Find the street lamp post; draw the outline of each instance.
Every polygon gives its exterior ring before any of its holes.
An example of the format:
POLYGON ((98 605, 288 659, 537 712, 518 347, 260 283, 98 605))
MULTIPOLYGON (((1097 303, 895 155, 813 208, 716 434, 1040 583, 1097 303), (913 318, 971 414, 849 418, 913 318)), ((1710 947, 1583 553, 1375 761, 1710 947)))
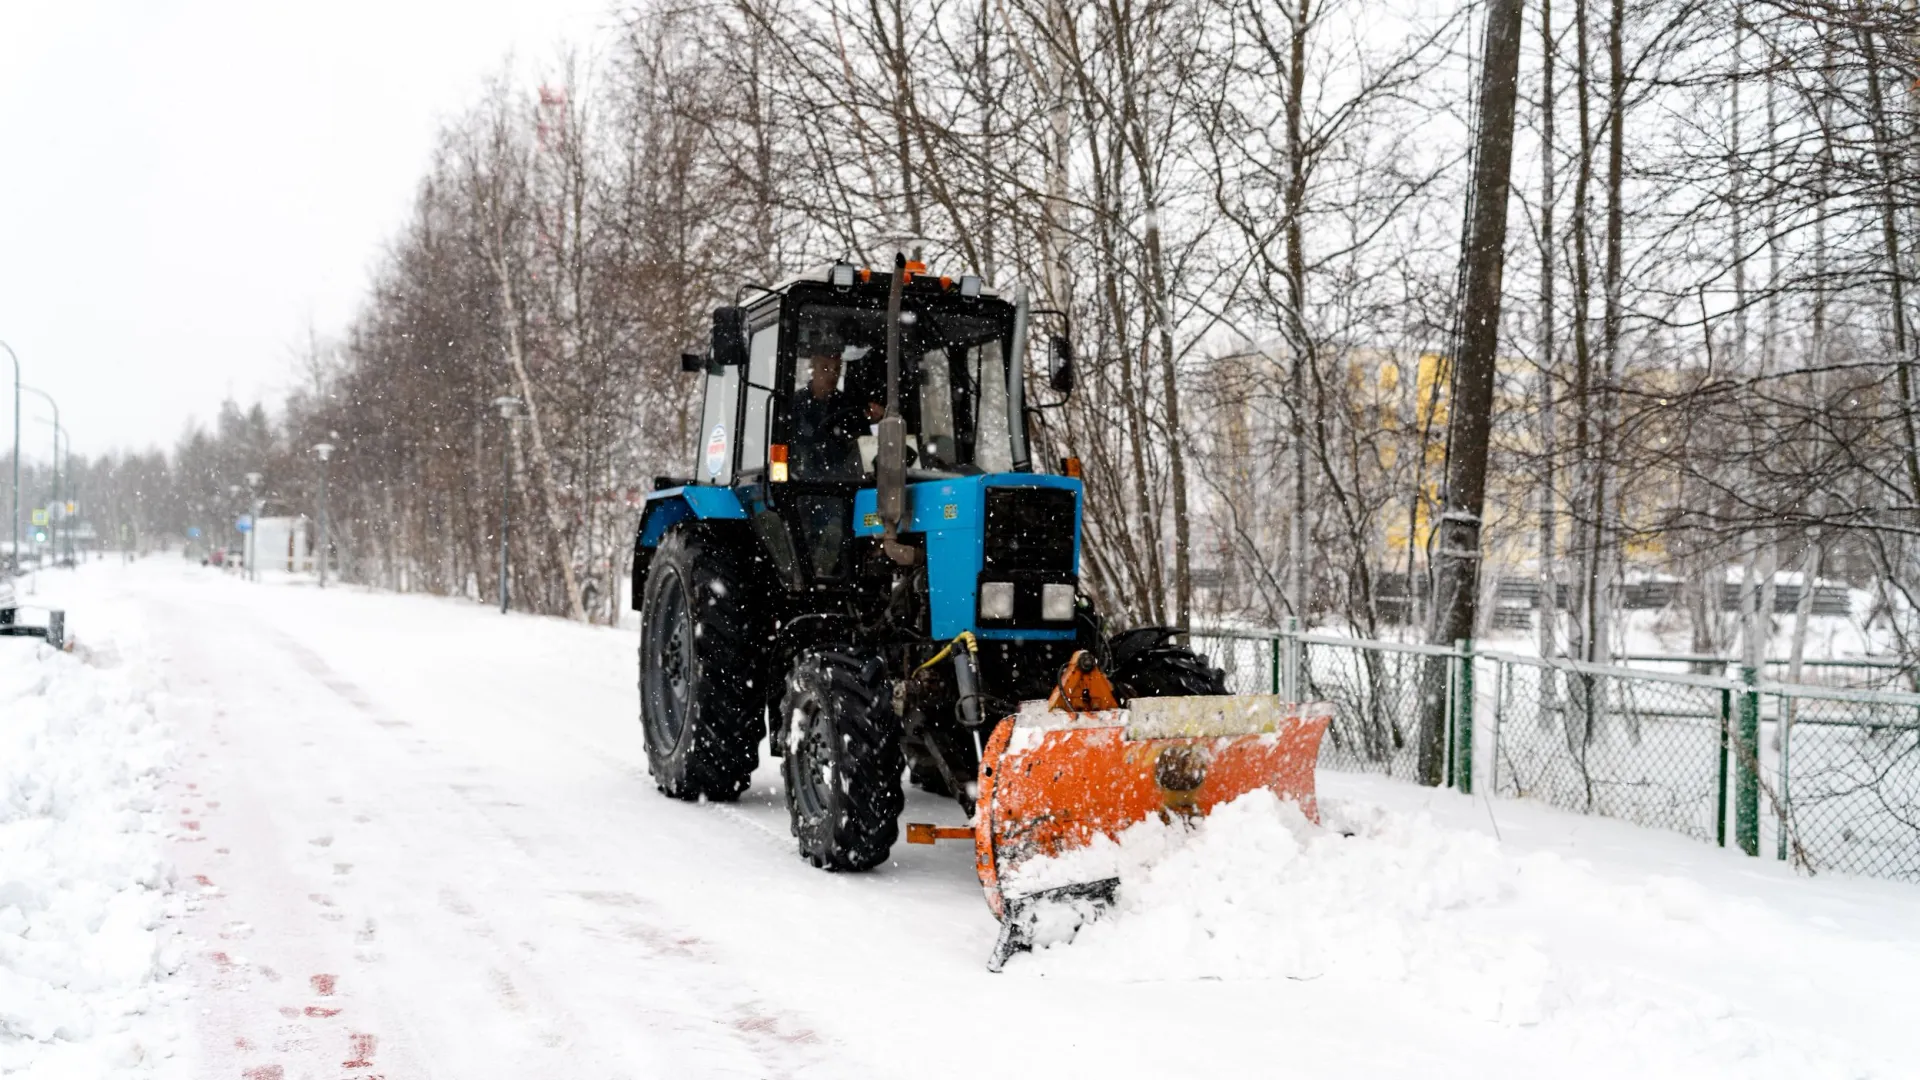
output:
POLYGON ((501 614, 506 614, 509 609, 509 590, 508 583, 509 555, 508 540, 511 479, 510 457, 511 427, 521 402, 517 397, 502 396, 494 399, 493 404, 499 411, 507 430, 502 446, 503 479, 500 524, 499 581, 499 598, 501 614))
POLYGON ((21 418, 21 365, 13 349, 3 341, 0 341, 0 348, 5 348, 12 361, 15 375, 13 401, 14 406, 13 425, 14 440, 12 458, 12 506, 11 521, 12 543, 9 560, 10 571, 17 573, 19 568, 20 512, 20 477, 21 461, 20 440, 21 418))
MULTIPOLYGON (((50 527, 52 531, 50 547, 57 563, 59 531, 58 524, 51 524, 55 520, 51 512, 64 505, 60 498, 60 478, 61 474, 59 452, 62 429, 59 422, 59 409, 56 401, 44 391, 32 387, 16 384, 19 390, 35 394, 45 400, 52 409, 55 436, 53 466, 54 471, 52 503, 49 507, 50 527)), ((15 457, 17 469, 18 455, 17 448, 15 457)))
POLYGON ((328 547, 328 514, 327 491, 328 474, 327 463, 334 448, 332 444, 325 442, 314 444, 312 451, 318 456, 321 463, 321 472, 319 510, 319 551, 317 556, 318 578, 319 587, 324 589, 326 578, 326 563, 328 547))
POLYGON ((257 538, 261 508, 261 501, 258 495, 258 487, 263 475, 256 471, 246 473, 245 477, 249 493, 249 519, 245 542, 246 575, 247 581, 258 582, 257 549, 257 538))

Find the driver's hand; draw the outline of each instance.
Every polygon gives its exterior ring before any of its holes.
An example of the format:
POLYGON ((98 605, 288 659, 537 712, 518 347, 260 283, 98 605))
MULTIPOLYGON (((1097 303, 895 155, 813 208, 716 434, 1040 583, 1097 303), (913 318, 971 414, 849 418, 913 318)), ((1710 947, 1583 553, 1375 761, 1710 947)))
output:
POLYGON ((867 408, 867 415, 870 420, 878 421, 884 417, 885 413, 885 409, 884 405, 878 402, 870 402, 867 408))

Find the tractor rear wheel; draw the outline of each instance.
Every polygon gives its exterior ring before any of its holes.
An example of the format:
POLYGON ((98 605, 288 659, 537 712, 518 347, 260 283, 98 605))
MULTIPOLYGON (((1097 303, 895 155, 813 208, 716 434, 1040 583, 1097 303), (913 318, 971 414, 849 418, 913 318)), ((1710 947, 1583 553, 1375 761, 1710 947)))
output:
POLYGON ((897 818, 903 808, 901 726, 892 709, 892 694, 882 659, 845 647, 804 653, 793 663, 780 708, 787 739, 782 764, 788 808, 800 855, 817 866, 833 870, 867 870, 884 861, 898 836, 897 818))
POLYGON ((651 558, 643 594, 639 670, 642 730, 650 772, 662 793, 681 799, 732 800, 747 788, 758 761, 758 745, 764 731, 765 692, 754 680, 761 642, 745 598, 751 593, 741 561, 731 548, 700 528, 681 526, 668 531, 651 558))
POLYGON ((1117 695, 1123 702, 1138 697, 1223 695, 1227 693, 1224 671, 1211 666, 1206 657, 1173 641, 1179 631, 1165 627, 1145 627, 1115 635, 1109 642, 1110 667, 1107 672, 1117 695))

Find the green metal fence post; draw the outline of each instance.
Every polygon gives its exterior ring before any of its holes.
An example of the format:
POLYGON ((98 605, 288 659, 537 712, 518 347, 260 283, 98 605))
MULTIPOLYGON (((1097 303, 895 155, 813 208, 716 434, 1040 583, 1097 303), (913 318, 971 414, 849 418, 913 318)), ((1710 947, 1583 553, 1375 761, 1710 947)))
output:
POLYGON ((1271 692, 1276 695, 1283 695, 1282 668, 1281 652, 1284 640, 1280 637, 1274 637, 1271 641, 1271 692))
POLYGON ((1502 735, 1508 696, 1511 692, 1512 672, 1504 660, 1494 659, 1493 666, 1495 682, 1493 696, 1495 705, 1493 719, 1492 745, 1490 749, 1490 790, 1494 795, 1500 792, 1499 769, 1502 735))
POLYGON ((1738 737, 1734 745, 1739 759, 1736 786, 1736 843, 1745 854, 1757 857, 1759 852, 1758 748, 1759 698, 1756 690, 1757 670, 1750 666, 1741 666, 1741 680, 1746 687, 1741 692, 1738 737))
POLYGON ((1456 699, 1457 713, 1455 723, 1456 747, 1454 758, 1456 788, 1464 794, 1471 794, 1473 783, 1474 660, 1471 639, 1462 638, 1455 642, 1459 657, 1458 693, 1456 699))
POLYGON ((1713 823, 1713 837, 1719 847, 1726 847, 1726 756, 1728 752, 1728 735, 1734 723, 1734 692, 1730 690, 1720 690, 1720 790, 1715 802, 1718 807, 1718 815, 1713 823))
POLYGON ((1791 819, 1790 775, 1789 770, 1790 746, 1797 702, 1783 694, 1777 698, 1776 721, 1779 755, 1777 789, 1778 793, 1776 859, 1787 862, 1791 819))

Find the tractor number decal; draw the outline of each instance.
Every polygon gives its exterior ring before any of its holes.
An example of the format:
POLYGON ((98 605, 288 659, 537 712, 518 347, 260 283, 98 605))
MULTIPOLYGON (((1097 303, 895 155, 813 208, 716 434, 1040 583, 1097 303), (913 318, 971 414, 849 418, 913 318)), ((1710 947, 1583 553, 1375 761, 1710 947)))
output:
POLYGON ((943 517, 947 520, 956 520, 958 515, 958 509, 957 504, 948 503, 943 506, 943 517))
POLYGON ((710 477, 717 478, 724 469, 727 452, 727 433, 724 424, 716 424, 710 434, 706 445, 705 458, 706 466, 710 477))
POLYGON ((881 523, 878 513, 868 513, 863 516, 863 527, 879 527, 881 523))

